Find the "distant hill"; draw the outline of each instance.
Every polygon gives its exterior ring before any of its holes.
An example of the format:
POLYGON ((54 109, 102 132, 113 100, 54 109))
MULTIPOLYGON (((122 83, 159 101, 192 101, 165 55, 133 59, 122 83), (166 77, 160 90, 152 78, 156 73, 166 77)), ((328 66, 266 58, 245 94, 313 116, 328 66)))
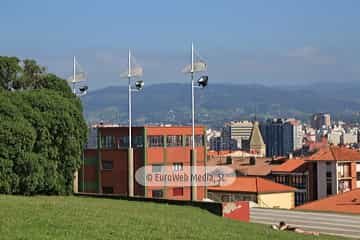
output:
MULTIPOLYGON (((352 120, 359 118, 358 113, 360 109, 360 95, 358 94, 359 84, 329 84, 325 85, 317 84, 305 87, 271 87, 260 85, 251 85, 211 84, 205 89, 196 89, 196 122, 213 127, 219 127, 226 121, 237 119, 253 119, 256 112, 257 119, 262 119, 270 117, 295 117, 306 121, 313 112, 330 112, 335 119, 352 120)), ((133 103, 134 124, 168 123, 177 124, 190 124, 190 84, 181 84, 171 83, 169 84, 156 84, 145 87, 144 91, 134 94, 133 103)), ((105 122, 126 123, 127 119, 127 87, 110 87, 92 92, 83 98, 86 118, 92 122, 101 120, 105 122)))

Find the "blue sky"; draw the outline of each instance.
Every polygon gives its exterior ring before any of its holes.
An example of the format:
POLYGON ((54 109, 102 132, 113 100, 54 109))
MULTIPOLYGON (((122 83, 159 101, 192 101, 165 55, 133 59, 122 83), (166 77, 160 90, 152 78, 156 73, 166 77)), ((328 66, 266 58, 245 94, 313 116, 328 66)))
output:
POLYGON ((71 74, 72 56, 76 55, 81 65, 88 73, 90 86, 95 89, 125 83, 118 76, 126 66, 127 49, 132 48, 137 61, 144 69, 144 80, 149 84, 164 82, 187 82, 188 78, 181 73, 181 69, 189 60, 190 45, 193 40, 201 56, 208 62, 210 81, 216 83, 228 82, 237 83, 259 83, 273 85, 285 84, 290 85, 318 82, 330 83, 334 81, 341 82, 360 81, 360 29, 358 25, 360 21, 360 1, 303 0, 223 1, 199 1, 193 0, 169 1, 137 1, 105 0, 101 1, 65 0, 58 1, 42 0, 1 0, 0 17, 0 55, 14 55, 24 58, 33 58, 64 78, 71 74))

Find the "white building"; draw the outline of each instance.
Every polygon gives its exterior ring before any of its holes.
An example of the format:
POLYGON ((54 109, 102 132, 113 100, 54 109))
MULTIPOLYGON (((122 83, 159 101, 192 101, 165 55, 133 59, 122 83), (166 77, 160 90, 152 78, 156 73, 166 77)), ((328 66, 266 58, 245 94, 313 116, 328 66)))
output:
POLYGON ((253 123, 250 121, 244 120, 246 121, 233 121, 226 123, 223 129, 223 133, 222 137, 223 137, 225 143, 225 147, 228 149, 236 150, 237 149, 242 149, 246 148, 249 143, 249 141, 251 134, 253 126, 253 123), (235 141, 235 147, 234 144, 234 139, 235 141))

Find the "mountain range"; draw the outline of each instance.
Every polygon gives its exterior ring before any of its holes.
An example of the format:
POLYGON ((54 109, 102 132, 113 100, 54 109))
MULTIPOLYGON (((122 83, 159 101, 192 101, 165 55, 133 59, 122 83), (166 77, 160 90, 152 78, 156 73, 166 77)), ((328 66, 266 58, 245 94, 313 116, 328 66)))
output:
MULTIPOLYGON (((335 120, 355 121, 359 119, 360 101, 359 90, 360 84, 354 83, 335 83, 323 84, 317 83, 312 85, 302 86, 268 86, 252 84, 213 84, 203 89, 196 89, 196 123, 214 127, 221 127, 225 121, 245 119, 263 119, 277 117, 294 117, 301 120, 309 120, 310 115, 316 112, 329 112, 335 120)), ((191 89, 190 84, 165 83, 146 86, 143 91, 133 94, 133 123, 139 125, 146 124, 189 124, 191 120, 191 105, 190 99, 191 89)), ((123 124, 127 124, 127 110, 127 86, 115 86, 94 91, 83 97, 83 101, 86 119, 90 122, 96 122, 100 121, 123 124)))

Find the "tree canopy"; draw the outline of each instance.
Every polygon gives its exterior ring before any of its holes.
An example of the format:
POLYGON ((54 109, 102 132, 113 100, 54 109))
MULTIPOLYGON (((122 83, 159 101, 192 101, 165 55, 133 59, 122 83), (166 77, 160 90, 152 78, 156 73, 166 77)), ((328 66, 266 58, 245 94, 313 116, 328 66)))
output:
POLYGON ((35 194, 68 194, 72 192, 74 172, 80 167, 82 151, 87 137, 87 127, 82 112, 82 106, 80 101, 72 92, 66 81, 53 74, 47 73, 45 68, 39 65, 33 60, 20 61, 17 57, 0 57, 0 193, 24 194, 28 195, 35 194))

